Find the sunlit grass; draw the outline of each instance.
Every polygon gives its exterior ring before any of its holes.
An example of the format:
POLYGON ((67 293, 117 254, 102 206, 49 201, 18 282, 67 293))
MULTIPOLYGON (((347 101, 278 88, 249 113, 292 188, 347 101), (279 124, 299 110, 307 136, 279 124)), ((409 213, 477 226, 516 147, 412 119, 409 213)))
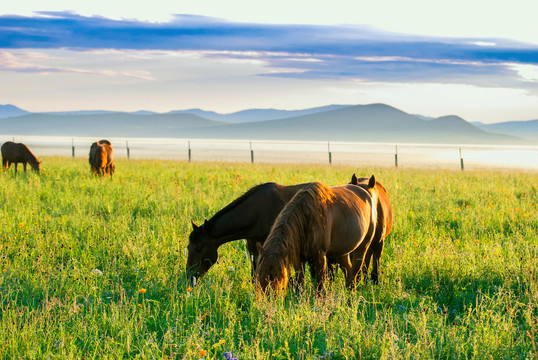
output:
POLYGON ((538 334, 538 265, 537 173, 475 172, 279 165, 118 160, 114 179, 92 177, 86 159, 43 158, 43 174, 0 172, 0 358, 183 358, 187 359, 236 357, 240 359, 449 358, 536 358, 538 334), (331 185, 347 183, 352 173, 363 176, 374 174, 388 188, 395 211, 394 231, 386 241, 379 286, 362 285, 354 292, 345 291, 342 275, 330 284, 326 298, 316 298, 310 286, 304 294, 291 294, 273 301, 256 301, 244 241, 229 242, 219 250, 219 261, 195 287, 185 282, 184 273, 190 219, 201 223, 252 186, 268 181, 290 184, 318 180, 331 185))

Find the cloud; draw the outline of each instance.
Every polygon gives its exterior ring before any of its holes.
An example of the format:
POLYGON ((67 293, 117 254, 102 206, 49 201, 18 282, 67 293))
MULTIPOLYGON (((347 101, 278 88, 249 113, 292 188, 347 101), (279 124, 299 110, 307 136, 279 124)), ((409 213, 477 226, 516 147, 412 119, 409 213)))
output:
MULTIPOLYGON (((154 23, 131 20, 114 20, 101 17, 87 17, 65 12, 42 12, 33 17, 0 16, 0 49, 70 49, 75 51, 112 52, 122 54, 128 49, 131 58, 151 60, 152 52, 169 52, 178 56, 215 58, 234 62, 263 64, 268 70, 260 75, 302 79, 343 79, 379 82, 452 83, 469 84, 487 87, 512 87, 536 90, 537 78, 520 69, 538 66, 538 46, 501 39, 478 38, 474 39, 444 38, 396 34, 365 26, 279 25, 228 22, 224 20, 198 16, 181 15, 168 22, 154 23)), ((0 61, 0 68, 5 70, 35 72, 94 72, 109 76, 128 76, 149 80, 153 77, 148 71, 134 70, 115 72, 43 66, 10 58, 4 54, 0 61)))
POLYGON ((30 73, 46 75, 53 74, 74 74, 97 75, 108 77, 121 77, 134 78, 146 80, 155 80, 150 72, 141 70, 117 71, 104 69, 98 70, 93 70, 61 66, 45 65, 37 64, 42 62, 62 60, 58 57, 53 57, 44 53, 32 52, 22 55, 15 54, 5 51, 0 51, 0 71, 9 71, 23 73, 30 73))

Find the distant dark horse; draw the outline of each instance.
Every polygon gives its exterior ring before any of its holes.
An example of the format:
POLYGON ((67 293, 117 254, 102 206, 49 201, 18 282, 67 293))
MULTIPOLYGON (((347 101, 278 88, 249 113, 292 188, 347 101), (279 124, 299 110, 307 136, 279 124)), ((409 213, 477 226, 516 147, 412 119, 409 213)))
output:
POLYGON ((265 293, 269 287, 275 292, 286 291, 291 268, 300 269, 303 262, 308 262, 313 276, 317 283, 318 291, 322 290, 327 276, 327 258, 337 259, 343 268, 349 268, 349 254, 352 259, 351 270, 346 273, 346 284, 349 288, 354 286, 356 276, 362 267, 362 258, 354 258, 352 253, 358 249, 367 249, 374 235, 377 217, 376 211, 377 205, 374 176, 371 176, 366 190, 362 186, 348 185, 329 187, 319 182, 313 183, 297 193, 279 214, 264 244, 258 260, 256 275, 261 291, 265 293))
MULTIPOLYGON (((374 284, 378 284, 380 259, 382 255, 385 239, 391 232, 393 224, 393 211, 387 190, 379 181, 376 181, 375 186, 377 197, 377 217, 375 233, 371 243, 368 248, 366 254, 355 254, 359 259, 362 255, 364 259, 363 271, 365 279, 368 277, 368 271, 371 259, 373 259, 371 278, 374 284)), ((353 175, 351 183, 363 187, 368 187, 369 178, 359 178, 358 180, 354 173, 353 175)))
POLYGON ((18 163, 23 163, 25 173, 27 170, 27 164, 28 162, 36 172, 40 172, 40 163, 38 160, 28 148, 27 146, 21 143, 16 143, 9 141, 3 144, 1 148, 2 160, 3 167, 8 170, 10 166, 13 162, 15 165, 15 173, 17 173, 17 167, 18 163))
POLYGON ((96 175, 103 176, 108 175, 112 176, 115 170, 115 166, 113 156, 113 148, 111 144, 108 140, 101 140, 97 142, 94 142, 91 146, 89 154, 89 161, 92 172, 96 175))

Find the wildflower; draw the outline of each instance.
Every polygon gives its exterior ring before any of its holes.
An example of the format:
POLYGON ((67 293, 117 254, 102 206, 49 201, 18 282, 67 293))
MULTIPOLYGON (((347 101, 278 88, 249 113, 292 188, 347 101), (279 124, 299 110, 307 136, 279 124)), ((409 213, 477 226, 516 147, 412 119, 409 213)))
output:
POLYGON ((234 358, 232 352, 230 351, 228 352, 224 352, 223 355, 226 360, 238 360, 238 358, 234 358))
POLYGON ((7 269, 4 268, 2 271, 3 273, 7 272, 7 269))
POLYGON ((93 269, 90 273, 91 274, 102 276, 103 274, 104 273, 100 270, 96 268, 97 269, 93 269))
POLYGON ((222 340, 218 340, 220 341, 216 343, 212 346, 214 348, 219 346, 225 343, 226 341, 224 339, 220 339, 222 340))
POLYGON ((187 292, 191 292, 193 289, 190 287, 189 286, 186 290, 187 292))
POLYGON ((136 305, 140 308, 142 307, 142 304, 138 303, 140 304, 136 305))
POLYGON ((147 292, 147 289, 143 288, 142 287, 139 291, 139 293, 144 294, 147 292))
POLYGON ((22 222, 20 222, 19 225, 20 228, 24 227, 24 223, 22 222))
POLYGON ((205 356, 207 355, 207 351, 205 350, 200 350, 199 353, 200 356, 205 356))

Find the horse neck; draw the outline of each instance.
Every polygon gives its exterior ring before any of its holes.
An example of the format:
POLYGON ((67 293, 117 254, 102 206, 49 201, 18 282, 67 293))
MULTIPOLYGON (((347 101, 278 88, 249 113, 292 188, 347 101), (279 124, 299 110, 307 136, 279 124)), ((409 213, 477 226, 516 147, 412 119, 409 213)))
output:
POLYGON ((34 154, 26 147, 24 147, 23 150, 24 154, 24 158, 25 158, 27 162, 29 162, 34 169, 36 169, 38 164, 38 161, 34 154))
POLYGON ((207 232, 218 246, 230 241, 250 237, 258 214, 258 208, 251 208, 242 203, 240 204, 234 204, 234 206, 228 206, 218 212, 204 224, 207 232))
POLYGON ((312 188, 308 188, 298 193, 284 208, 277 218, 264 245, 264 251, 273 252, 278 253, 286 259, 287 264, 291 264, 295 267, 299 266, 302 256, 309 256, 316 252, 322 240, 321 237, 326 227, 328 203, 332 202, 332 198, 327 198, 326 190, 329 188, 324 185, 320 184, 314 184, 312 188))

